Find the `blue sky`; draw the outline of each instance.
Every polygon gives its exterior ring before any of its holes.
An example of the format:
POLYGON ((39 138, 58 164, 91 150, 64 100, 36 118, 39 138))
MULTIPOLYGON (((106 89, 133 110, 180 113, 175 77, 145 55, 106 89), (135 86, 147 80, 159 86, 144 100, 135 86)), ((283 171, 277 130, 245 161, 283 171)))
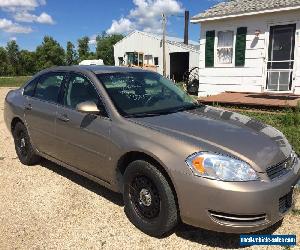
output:
MULTIPOLYGON (((126 34, 132 30, 137 29, 159 33, 161 25, 159 21, 162 10, 168 14, 168 24, 167 31, 169 36, 175 36, 182 37, 184 24, 183 13, 185 9, 190 11, 191 17, 215 4, 216 0, 112 0, 108 1, 100 0, 25 0, 0 0, 0 46, 4 46, 10 39, 16 39, 22 49, 34 50, 41 43, 44 36, 49 35, 53 37, 64 47, 69 40, 75 43, 79 37, 85 36, 89 36, 91 40, 91 47, 93 47, 93 40, 96 35, 100 34, 104 31, 111 33, 121 32, 126 34)), ((199 25, 190 24, 190 39, 198 41, 200 34, 200 30, 199 25)))

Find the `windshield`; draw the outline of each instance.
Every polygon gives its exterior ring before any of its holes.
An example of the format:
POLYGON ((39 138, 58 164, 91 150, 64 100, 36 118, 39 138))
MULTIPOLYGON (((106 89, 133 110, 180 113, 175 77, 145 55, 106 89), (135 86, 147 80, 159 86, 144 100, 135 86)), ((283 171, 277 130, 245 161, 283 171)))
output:
POLYGON ((121 73, 114 73, 98 74, 97 76, 104 86, 117 109, 124 116, 138 116, 157 115, 165 113, 176 112, 192 108, 198 106, 197 102, 178 87, 173 82, 154 72, 123 72, 121 73))

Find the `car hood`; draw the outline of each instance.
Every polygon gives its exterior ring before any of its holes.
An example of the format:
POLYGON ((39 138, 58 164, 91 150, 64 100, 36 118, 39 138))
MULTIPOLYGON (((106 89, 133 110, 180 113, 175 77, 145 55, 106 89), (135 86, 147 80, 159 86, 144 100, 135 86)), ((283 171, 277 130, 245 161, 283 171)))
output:
POLYGON ((220 152, 226 152, 248 162, 254 167, 256 171, 263 172, 269 167, 277 164, 283 161, 288 157, 292 150, 290 145, 283 134, 275 128, 264 124, 256 120, 240 114, 219 109, 207 106, 203 106, 194 110, 180 112, 157 116, 138 118, 131 119, 136 123, 172 136, 177 136, 184 143, 193 143, 199 141, 199 150, 206 150, 204 144, 209 145, 220 150, 220 152))

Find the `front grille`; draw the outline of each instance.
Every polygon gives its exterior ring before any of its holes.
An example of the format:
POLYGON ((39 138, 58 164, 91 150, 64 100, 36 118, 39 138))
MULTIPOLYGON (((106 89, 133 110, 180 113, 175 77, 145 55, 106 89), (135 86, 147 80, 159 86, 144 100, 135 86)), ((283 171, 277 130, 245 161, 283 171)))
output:
POLYGON ((270 179, 272 180, 276 178, 280 177, 288 173, 291 169, 294 163, 294 158, 293 160, 291 156, 284 161, 276 165, 270 167, 266 169, 267 174, 270 179))
POLYGON ((216 220, 224 223, 237 224, 250 225, 254 223, 256 224, 259 223, 263 223, 266 219, 266 214, 248 215, 240 215, 223 213, 221 212, 209 211, 210 215, 216 220))
POLYGON ((279 211, 280 213, 284 213, 290 208, 291 208, 293 200, 292 199, 293 195, 293 191, 292 189, 289 193, 279 199, 279 211))

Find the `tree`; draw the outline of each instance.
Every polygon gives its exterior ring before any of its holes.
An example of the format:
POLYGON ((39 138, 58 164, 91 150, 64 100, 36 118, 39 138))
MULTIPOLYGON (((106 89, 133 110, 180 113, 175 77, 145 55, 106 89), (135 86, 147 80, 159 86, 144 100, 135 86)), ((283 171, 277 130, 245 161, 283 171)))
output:
POLYGON ((0 47, 0 76, 4 76, 8 75, 8 57, 6 49, 2 47, 0 47))
POLYGON ((20 74, 23 75, 32 75, 36 73, 37 71, 37 61, 36 54, 37 53, 26 50, 21 50, 20 53, 20 66, 21 64, 20 70, 20 74))
POLYGON ((19 47, 17 44, 15 40, 13 40, 8 42, 6 48, 9 67, 9 74, 12 75, 19 75, 20 71, 20 56, 19 47))
POLYGON ((68 41, 67 43, 66 54, 66 64, 69 65, 73 65, 78 64, 78 60, 77 51, 76 53, 75 47, 72 42, 68 41))
POLYGON ((96 41, 97 41, 96 50, 96 54, 98 59, 102 59, 103 60, 105 65, 114 65, 114 56, 113 45, 117 43, 119 41, 124 38, 124 36, 120 34, 106 35, 108 34, 103 33, 102 35, 97 36, 96 41))
POLYGON ((86 36, 84 37, 83 37, 79 39, 78 40, 78 50, 79 60, 82 61, 88 59, 90 55, 89 40, 90 39, 86 36))
POLYGON ((49 36, 45 36, 43 40, 43 41, 42 45, 38 46, 36 50, 37 66, 37 70, 41 70, 49 67, 65 65, 65 52, 58 42, 51 37, 49 36))

